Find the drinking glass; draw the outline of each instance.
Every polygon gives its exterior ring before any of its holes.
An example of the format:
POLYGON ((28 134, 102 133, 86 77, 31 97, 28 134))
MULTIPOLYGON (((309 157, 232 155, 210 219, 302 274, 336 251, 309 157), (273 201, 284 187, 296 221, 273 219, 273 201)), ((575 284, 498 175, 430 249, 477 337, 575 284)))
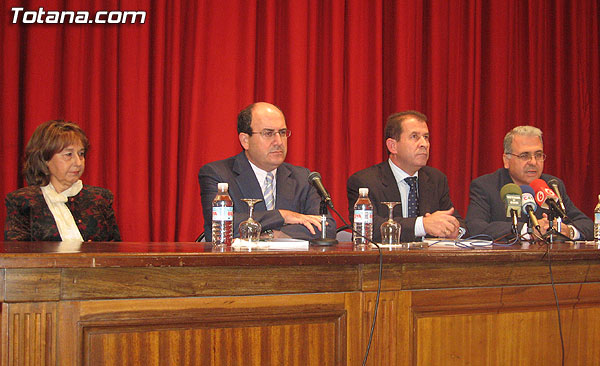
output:
POLYGON ((248 204, 249 208, 249 218, 246 220, 240 223, 239 228, 240 235, 240 239, 246 241, 256 243, 259 239, 262 227, 261 224, 253 219, 253 209, 255 204, 262 201, 262 199, 241 199, 248 204))
POLYGON ((381 202, 381 204, 387 205, 389 210, 389 219, 385 222, 381 224, 380 228, 382 240, 382 244, 388 244, 386 245, 395 244, 400 244, 400 240, 401 228, 400 224, 393 220, 393 210, 396 205, 401 202, 381 202))

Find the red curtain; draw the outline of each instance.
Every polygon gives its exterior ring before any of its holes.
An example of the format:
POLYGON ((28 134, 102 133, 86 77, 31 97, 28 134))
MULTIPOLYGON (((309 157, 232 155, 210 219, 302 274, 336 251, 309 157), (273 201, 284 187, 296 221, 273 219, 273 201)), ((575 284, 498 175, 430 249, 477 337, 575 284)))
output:
MULTIPOLYGON (((382 134, 385 118, 394 111, 417 109, 429 115, 432 146, 430 164, 448 175, 453 202, 463 217, 466 213, 470 180, 501 167, 502 136, 516 124, 533 124, 545 132, 546 171, 565 179, 572 200, 590 217, 600 189, 600 70, 598 0, 464 0, 442 1, 405 0, 263 1, 236 0, 172 1, 100 0, 83 3, 76 1, 5 1, 0 7, 0 39, 3 47, 0 59, 0 125, 2 130, 0 196, 25 185, 20 172, 24 147, 35 127, 45 120, 61 118, 78 122, 88 134, 92 145, 88 156, 84 183, 110 188, 115 194, 115 208, 123 238, 129 241, 190 241, 203 229, 197 173, 202 164, 231 156, 241 150, 237 139, 236 114, 252 101, 267 100, 282 107, 292 134, 287 161, 321 173, 339 211, 346 216, 346 179, 351 173, 386 159, 382 134), (147 12, 145 24, 12 24, 15 6, 31 11, 70 10, 139 10, 147 12)), ((6 213, 3 208, 0 219, 3 223, 6 213)))

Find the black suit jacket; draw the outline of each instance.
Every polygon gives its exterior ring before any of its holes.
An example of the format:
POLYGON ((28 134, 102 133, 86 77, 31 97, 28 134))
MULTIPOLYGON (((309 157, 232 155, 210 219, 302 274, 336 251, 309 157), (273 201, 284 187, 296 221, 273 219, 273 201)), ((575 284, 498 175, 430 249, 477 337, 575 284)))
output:
MULTIPOLYGON (((221 182, 229 183, 229 192, 234 204, 234 238, 239 236, 239 224, 249 217, 249 207, 241 198, 249 198, 264 199, 260 185, 244 152, 237 155, 227 159, 207 164, 200 169, 198 177, 201 190, 201 198, 203 210, 206 241, 212 241, 212 202, 217 193, 217 184, 221 182)), ((263 231, 268 230, 280 230, 292 238, 305 239, 320 237, 321 233, 315 229, 316 234, 312 235, 305 226, 297 224, 284 224, 284 219, 277 209, 284 209, 304 214, 319 215, 320 199, 314 187, 308 182, 309 169, 284 163, 277 168, 276 183, 276 196, 275 209, 267 211, 264 201, 257 203, 254 210, 253 218, 261 223, 263 231)), ((334 218, 328 217, 327 237, 335 237, 336 226, 334 218)))
MULTIPOLYGON (((397 183, 387 160, 355 173, 347 180, 347 190, 349 213, 350 220, 353 221, 353 208, 358 196, 358 188, 369 188, 369 197, 374 207, 373 218, 373 240, 377 242, 381 241, 380 225, 389 218, 389 208, 381 203, 387 201, 401 202, 401 198, 397 183)), ((447 210, 453 207, 449 194, 449 189, 446 176, 439 170, 425 165, 419 171, 418 179, 419 201, 419 216, 441 210, 447 210)), ((402 204, 395 206, 393 213, 394 220, 401 224, 401 241, 408 242, 417 240, 414 234, 414 229, 416 218, 402 218, 402 204)), ((464 228, 466 226, 459 214, 455 210, 454 214, 464 228)))
MULTIPOLYGON (((62 241, 53 215, 49 209, 39 186, 27 186, 10 193, 6 197, 7 216, 5 226, 5 240, 26 241, 62 241)), ((108 189, 85 185, 77 195, 70 197, 66 204, 70 210, 84 241, 120 241, 121 239, 112 205, 113 199, 112 193, 108 189)))
MULTIPOLYGON (((500 193, 501 188, 508 183, 514 183, 507 169, 501 168, 495 172, 481 176, 472 181, 470 188, 470 201, 466 218, 468 228, 471 235, 486 234, 496 239, 512 232, 511 218, 506 217, 506 209, 500 193)), ((567 215, 580 232, 584 239, 592 240, 593 232, 593 221, 586 216, 575 206, 567 195, 564 183, 556 177, 546 174, 542 174, 541 179, 547 182, 554 178, 558 181, 559 189, 565 205, 567 215)), ((528 219, 527 214, 522 214, 518 226, 519 232, 528 219)), ((541 218, 543 214, 549 211, 538 207, 535 213, 536 217, 541 218)))

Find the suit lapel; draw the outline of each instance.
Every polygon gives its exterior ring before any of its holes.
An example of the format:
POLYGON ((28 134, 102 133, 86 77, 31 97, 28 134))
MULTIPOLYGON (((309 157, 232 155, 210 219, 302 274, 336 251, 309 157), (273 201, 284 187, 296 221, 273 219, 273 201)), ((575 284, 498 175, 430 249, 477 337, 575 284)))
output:
POLYGON ((296 188, 297 184, 296 180, 292 179, 291 178, 292 171, 283 164, 278 167, 277 171, 276 192, 276 201, 275 208, 286 207, 296 207, 296 202, 294 202, 294 192, 296 192, 296 188))
MULTIPOLYGON (((241 198, 248 198, 263 199, 263 194, 255 174, 246 157, 244 152, 242 152, 236 156, 233 167, 233 171, 236 176, 235 179, 237 186, 241 193, 241 198)), ((267 209, 263 200, 255 205, 256 211, 263 211, 267 209)))
POLYGON ((401 196, 399 191, 398 184, 394 176, 388 161, 386 160, 379 165, 380 181, 382 185, 382 189, 380 190, 383 194, 384 199, 380 202, 388 201, 389 202, 400 202, 400 204, 394 207, 394 214, 398 216, 402 216, 402 203, 401 196))
POLYGON ((418 177, 418 185, 419 217, 427 213, 431 213, 435 211, 431 206, 432 204, 430 197, 434 197, 434 187, 431 180, 429 176, 424 169, 420 169, 418 177))

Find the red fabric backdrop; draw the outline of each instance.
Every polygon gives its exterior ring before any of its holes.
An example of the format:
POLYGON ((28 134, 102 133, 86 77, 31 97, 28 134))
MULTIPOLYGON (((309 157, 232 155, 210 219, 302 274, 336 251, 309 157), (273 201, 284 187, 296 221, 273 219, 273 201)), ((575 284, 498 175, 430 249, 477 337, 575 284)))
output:
MULTIPOLYGON (((346 215, 346 179, 352 173, 385 159, 382 132, 385 118, 394 111, 417 109, 429 115, 432 146, 430 164, 447 173, 454 202, 461 215, 466 215, 470 180, 501 167, 502 137, 516 124, 530 124, 543 128, 548 156, 545 171, 563 178, 575 203, 590 217, 600 189, 600 73, 598 0, 468 0, 436 1, 408 0, 261 1, 239 0, 172 1, 98 0, 83 5, 78 1, 5 1, 0 7, 0 56, 1 196, 24 185, 20 172, 23 149, 34 128, 43 121, 59 118, 77 121, 87 132, 92 143, 83 182, 111 189, 116 194, 115 208, 124 240, 192 241, 203 228, 197 174, 202 164, 231 156, 240 150, 236 132, 236 113, 252 101, 272 101, 283 109, 293 134, 289 141, 288 162, 320 171, 339 211, 346 215), (32 10, 146 10, 146 24, 100 25, 12 24, 12 6, 32 10)), ((7 213, 2 209, 0 223, 7 213)))

